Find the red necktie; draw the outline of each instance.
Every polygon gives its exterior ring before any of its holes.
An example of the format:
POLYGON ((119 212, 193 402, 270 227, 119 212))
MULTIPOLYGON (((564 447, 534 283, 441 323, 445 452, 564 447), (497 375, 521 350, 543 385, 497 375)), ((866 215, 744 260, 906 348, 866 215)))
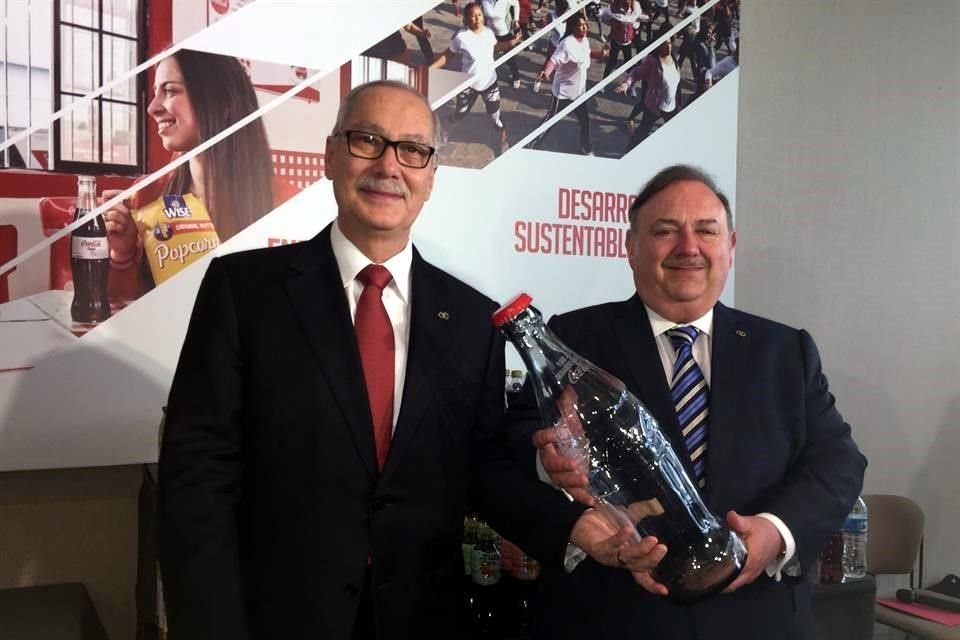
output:
POLYGON ((382 301, 383 288, 393 279, 390 273, 384 266, 371 264, 366 267, 356 277, 365 287, 358 301, 355 319, 355 329, 371 413, 378 466, 382 470, 389 448, 393 423, 394 369, 394 339, 393 328, 382 301))

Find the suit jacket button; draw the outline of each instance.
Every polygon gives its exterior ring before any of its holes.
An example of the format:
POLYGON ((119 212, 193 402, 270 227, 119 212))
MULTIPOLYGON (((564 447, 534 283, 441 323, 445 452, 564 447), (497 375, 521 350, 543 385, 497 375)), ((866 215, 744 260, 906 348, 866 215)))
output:
POLYGON ((357 587, 351 584, 346 584, 344 587, 344 594, 349 598, 354 598, 360 593, 357 587))

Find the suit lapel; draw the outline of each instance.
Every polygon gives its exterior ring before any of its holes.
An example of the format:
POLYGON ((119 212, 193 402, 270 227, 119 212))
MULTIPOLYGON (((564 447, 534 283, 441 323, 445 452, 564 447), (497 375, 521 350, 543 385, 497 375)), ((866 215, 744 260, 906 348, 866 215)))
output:
POLYGON ((731 478, 735 478, 738 472, 734 466, 737 459, 737 423, 742 417, 742 407, 738 412, 740 389, 744 388, 744 380, 750 371, 749 358, 750 335, 738 325, 736 314, 730 309, 718 303, 714 311, 714 334, 712 338, 710 407, 706 474, 711 506, 730 504, 725 494, 725 487, 732 487, 731 478))
POLYGON ((372 426, 361 366, 348 304, 330 242, 330 226, 304 245, 291 264, 290 274, 287 281, 287 290, 293 309, 314 352, 354 440, 358 454, 371 477, 376 477, 377 468, 372 426))
POLYGON ((383 474, 388 474, 401 460, 421 423, 424 415, 433 403, 437 383, 435 370, 455 345, 451 344, 451 334, 457 318, 450 318, 451 304, 443 284, 414 248, 412 272, 410 327, 406 370, 400 411, 383 474))
POLYGON ((643 302, 637 295, 618 306, 614 323, 617 338, 633 380, 625 380, 628 387, 637 391, 640 399, 657 420, 661 430, 671 443, 682 463, 692 477, 692 469, 683 439, 660 356, 643 302))

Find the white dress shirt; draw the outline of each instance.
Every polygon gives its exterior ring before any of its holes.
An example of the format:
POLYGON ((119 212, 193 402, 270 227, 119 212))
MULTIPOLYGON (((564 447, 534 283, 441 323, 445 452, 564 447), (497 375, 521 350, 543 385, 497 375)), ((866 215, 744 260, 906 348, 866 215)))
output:
MULTIPOLYGON (((382 300, 394 331, 394 362, 395 368, 394 379, 393 426, 395 430, 400 408, 405 378, 410 326, 410 309, 412 246, 409 242, 402 251, 381 264, 389 270, 393 278, 383 291, 382 300)), ((372 263, 340 230, 337 222, 332 227, 330 236, 332 247, 348 302, 352 321, 355 321, 358 300, 365 286, 357 278, 357 274, 372 263)))

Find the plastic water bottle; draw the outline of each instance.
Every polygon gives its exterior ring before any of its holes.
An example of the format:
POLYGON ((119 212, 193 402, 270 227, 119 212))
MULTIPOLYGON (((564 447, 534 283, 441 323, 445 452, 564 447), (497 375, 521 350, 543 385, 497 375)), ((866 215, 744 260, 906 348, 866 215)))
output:
POLYGON ((843 554, 842 558, 843 580, 847 581, 863 579, 866 575, 867 568, 866 563, 866 550, 868 531, 868 512, 867 507, 861 496, 859 496, 845 522, 843 529, 843 554))

